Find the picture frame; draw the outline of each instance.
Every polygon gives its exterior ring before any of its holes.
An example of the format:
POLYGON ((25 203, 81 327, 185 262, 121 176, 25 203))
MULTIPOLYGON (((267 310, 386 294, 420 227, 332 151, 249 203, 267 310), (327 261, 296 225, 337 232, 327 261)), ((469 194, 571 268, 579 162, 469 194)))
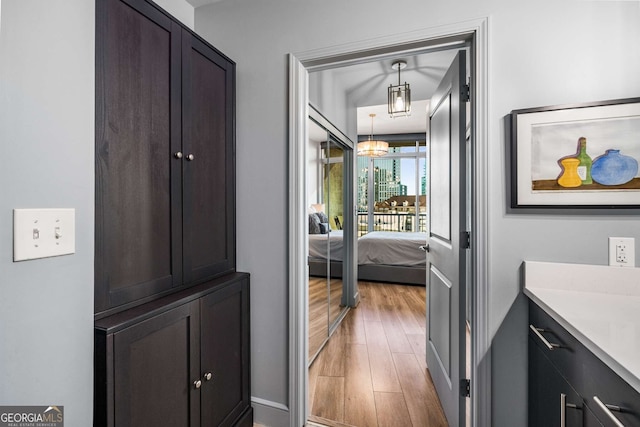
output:
POLYGON ((590 103, 552 106, 514 110, 510 113, 511 141, 510 154, 510 190, 511 208, 578 209, 640 209, 640 102, 640 97, 590 103))

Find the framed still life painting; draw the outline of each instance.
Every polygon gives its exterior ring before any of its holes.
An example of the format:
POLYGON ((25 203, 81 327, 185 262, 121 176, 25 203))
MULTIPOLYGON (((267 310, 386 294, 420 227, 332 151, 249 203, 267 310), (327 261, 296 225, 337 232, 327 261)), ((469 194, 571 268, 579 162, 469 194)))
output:
POLYGON ((511 208, 640 208, 640 98, 630 98, 596 103, 515 110, 511 112, 511 208))

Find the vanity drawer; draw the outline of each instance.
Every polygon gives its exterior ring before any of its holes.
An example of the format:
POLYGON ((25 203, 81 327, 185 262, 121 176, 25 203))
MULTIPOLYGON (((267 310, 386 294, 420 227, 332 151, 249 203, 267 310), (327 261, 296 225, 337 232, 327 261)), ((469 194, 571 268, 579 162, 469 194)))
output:
POLYGON ((567 380, 577 391, 581 393, 580 385, 582 376, 584 375, 583 362, 584 355, 583 347, 573 335, 572 335, 538 306, 530 300, 529 307, 529 334, 535 344, 540 348, 545 355, 558 369, 567 380), (554 346, 551 350, 548 345, 554 346), (537 332, 532 330, 536 328, 537 332))
POLYGON ((617 426, 611 417, 615 417, 623 426, 640 426, 640 394, 599 359, 585 348, 583 348, 587 354, 582 365, 583 375, 579 391, 586 403, 605 426, 617 426), (605 410, 596 400, 597 399, 603 404, 618 406, 622 411, 605 410))
POLYGON ((605 426, 640 426, 640 394, 557 322, 533 302, 530 303, 529 319, 532 326, 544 330, 535 332, 530 325, 529 331, 532 340, 582 398, 588 407, 605 426), (596 399, 604 404, 620 407, 620 412, 603 409, 596 399), (621 424, 617 424, 613 421, 612 416, 617 418, 621 424), (545 340, 554 348, 550 350, 545 340))

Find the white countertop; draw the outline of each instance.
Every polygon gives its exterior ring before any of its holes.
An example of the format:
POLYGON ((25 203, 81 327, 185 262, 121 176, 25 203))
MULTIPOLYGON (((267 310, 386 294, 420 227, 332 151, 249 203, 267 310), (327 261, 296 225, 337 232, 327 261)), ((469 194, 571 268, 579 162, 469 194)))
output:
POLYGON ((524 261, 525 279, 524 293, 580 341, 584 345, 634 388, 640 393, 640 268, 616 267, 524 261))

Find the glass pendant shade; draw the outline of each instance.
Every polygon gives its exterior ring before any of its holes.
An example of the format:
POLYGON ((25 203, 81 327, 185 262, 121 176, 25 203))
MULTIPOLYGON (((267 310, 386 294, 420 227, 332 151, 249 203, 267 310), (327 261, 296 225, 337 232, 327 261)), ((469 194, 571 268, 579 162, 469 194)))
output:
POLYGON ((360 156, 376 157, 386 155, 388 151, 389 146, 387 142, 383 141, 371 140, 367 140, 357 144, 357 154, 360 156))
POLYGON ((411 103, 410 86, 408 83, 400 84, 400 70, 406 67, 406 62, 402 61, 397 61, 393 63, 392 68, 398 70, 398 85, 390 85, 388 89, 388 112, 390 117, 409 116, 411 109, 411 103))
POLYGON ((389 150, 389 145, 387 142, 378 140, 373 140, 373 118, 377 115, 373 114, 368 114, 371 118, 371 133, 368 140, 357 143, 357 155, 359 156, 376 157, 383 156, 387 154, 389 150))

